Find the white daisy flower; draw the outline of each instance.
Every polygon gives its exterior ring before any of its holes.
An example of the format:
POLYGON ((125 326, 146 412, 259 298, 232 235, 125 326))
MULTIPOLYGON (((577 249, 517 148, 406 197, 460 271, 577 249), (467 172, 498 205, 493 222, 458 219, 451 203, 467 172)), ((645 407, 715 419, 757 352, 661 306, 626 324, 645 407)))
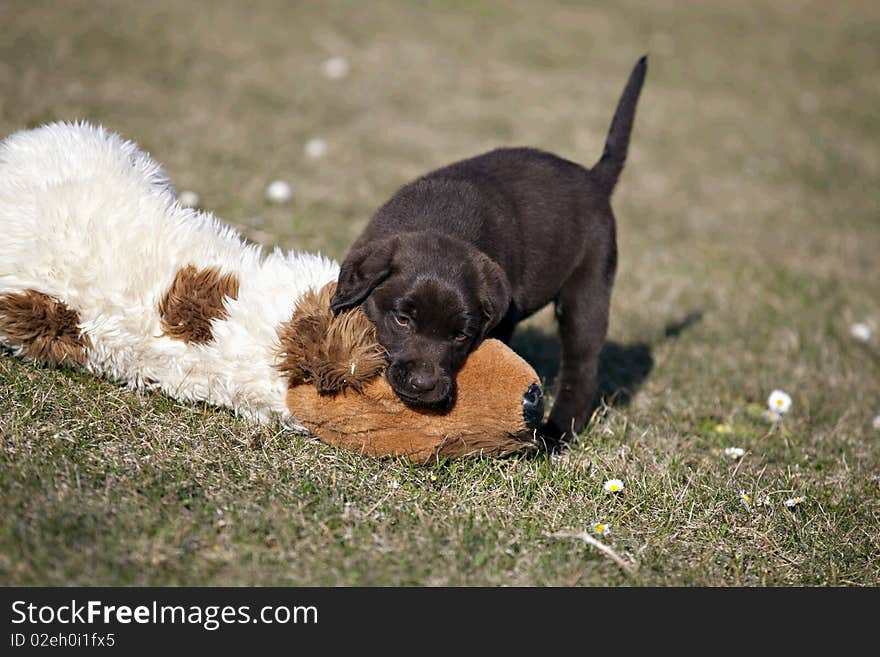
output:
POLYGON ((743 448, 737 447, 728 447, 724 449, 724 455, 732 459, 738 459, 745 455, 745 451, 743 448))
POLYGON ((869 342, 871 335, 871 329, 869 325, 862 322, 851 324, 850 331, 852 336, 862 342, 869 342))
POLYGON ((795 507, 805 502, 806 497, 802 496, 797 496, 788 499, 784 501, 784 505, 789 508, 795 507))
POLYGON ((771 505, 771 500, 769 495, 762 496, 758 496, 755 501, 756 506, 762 507, 771 505))
POLYGON ((624 487, 624 483, 619 479, 610 479, 604 483, 604 489, 606 492, 615 493, 623 491, 624 487))
POLYGON ((324 61, 321 66, 321 70, 326 77, 332 79, 340 79, 346 77, 350 70, 350 64, 344 57, 333 57, 324 61))
POLYGON ((740 490, 739 494, 739 498, 742 505, 747 509, 750 508, 751 496, 743 490, 740 490))
POLYGON ((400 484, 398 480, 394 479, 391 479, 388 484, 390 488, 395 490, 400 488, 400 484))
POLYGON ((289 183, 281 180, 275 180, 268 185, 265 192, 266 197, 271 203, 282 204, 290 201, 292 197, 292 189, 289 183))
POLYGON ((880 431, 880 415, 878 415, 873 418, 872 425, 874 429, 880 431))
POLYGON ((791 397, 783 391, 777 389, 772 391, 768 399, 768 408, 773 412, 779 415, 783 415, 789 411, 792 403, 791 397))
POLYGON ((312 138, 307 141, 304 147, 304 154, 310 159, 318 159, 324 156, 327 151, 327 142, 321 138, 312 138))
POLYGON ((194 208, 198 206, 200 201, 199 195, 195 192, 188 190, 184 190, 178 196, 178 200, 181 206, 188 208, 194 208))
POLYGON ((605 535, 609 534, 611 529, 610 525, 600 522, 596 522, 598 523, 593 523, 592 528, 595 533, 601 535, 605 535))

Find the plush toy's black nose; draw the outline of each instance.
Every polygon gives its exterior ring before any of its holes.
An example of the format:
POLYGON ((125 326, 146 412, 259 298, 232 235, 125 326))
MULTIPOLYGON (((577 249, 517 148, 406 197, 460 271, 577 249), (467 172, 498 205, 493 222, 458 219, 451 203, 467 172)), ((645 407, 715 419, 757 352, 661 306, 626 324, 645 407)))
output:
POLYGON ((536 429, 540 426, 543 419, 544 411, 544 400, 543 393, 539 385, 533 383, 525 393, 522 400, 523 412, 523 418, 528 429, 532 430, 536 429))

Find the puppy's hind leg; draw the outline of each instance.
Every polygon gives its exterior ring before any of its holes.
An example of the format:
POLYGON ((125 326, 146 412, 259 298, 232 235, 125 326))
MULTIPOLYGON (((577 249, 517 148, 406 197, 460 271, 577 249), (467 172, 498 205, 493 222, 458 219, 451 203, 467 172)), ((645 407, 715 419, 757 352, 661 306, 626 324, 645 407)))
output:
POLYGON ((561 341, 561 355, 559 387, 554 405, 547 422, 542 430, 542 435, 549 440, 569 439, 583 429, 592 412, 596 390, 599 354, 603 346, 607 331, 611 289, 610 277, 591 271, 590 263, 585 263, 564 283, 556 302, 556 309, 561 341))

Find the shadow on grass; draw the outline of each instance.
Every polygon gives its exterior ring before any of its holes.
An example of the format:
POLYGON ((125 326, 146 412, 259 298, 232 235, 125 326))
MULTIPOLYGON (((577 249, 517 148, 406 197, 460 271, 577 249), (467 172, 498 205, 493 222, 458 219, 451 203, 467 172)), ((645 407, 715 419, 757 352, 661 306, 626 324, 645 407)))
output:
MULTIPOLYGON (((654 366, 653 345, 647 342, 625 344, 607 340, 600 355, 597 391, 599 399, 605 398, 607 404, 614 406, 627 406, 641 384, 650 374, 654 366)), ((530 326, 518 330, 512 339, 511 347, 535 368, 544 383, 545 389, 553 390, 557 380, 560 364, 560 350, 558 336, 530 326)), ((703 315, 700 310, 689 314, 681 320, 669 323, 665 326, 663 340, 675 339, 686 330, 701 320, 703 315)))

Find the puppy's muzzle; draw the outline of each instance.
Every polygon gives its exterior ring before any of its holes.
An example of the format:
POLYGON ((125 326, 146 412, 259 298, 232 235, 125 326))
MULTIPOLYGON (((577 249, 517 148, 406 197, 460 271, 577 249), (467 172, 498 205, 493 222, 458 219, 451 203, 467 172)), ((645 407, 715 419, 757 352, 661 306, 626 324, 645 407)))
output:
POLYGON ((448 410, 454 402, 455 384, 453 378, 448 376, 437 368, 426 365, 411 365, 399 362, 392 362, 387 369, 387 378, 395 393, 406 403, 414 406, 435 408, 439 410, 448 410))

